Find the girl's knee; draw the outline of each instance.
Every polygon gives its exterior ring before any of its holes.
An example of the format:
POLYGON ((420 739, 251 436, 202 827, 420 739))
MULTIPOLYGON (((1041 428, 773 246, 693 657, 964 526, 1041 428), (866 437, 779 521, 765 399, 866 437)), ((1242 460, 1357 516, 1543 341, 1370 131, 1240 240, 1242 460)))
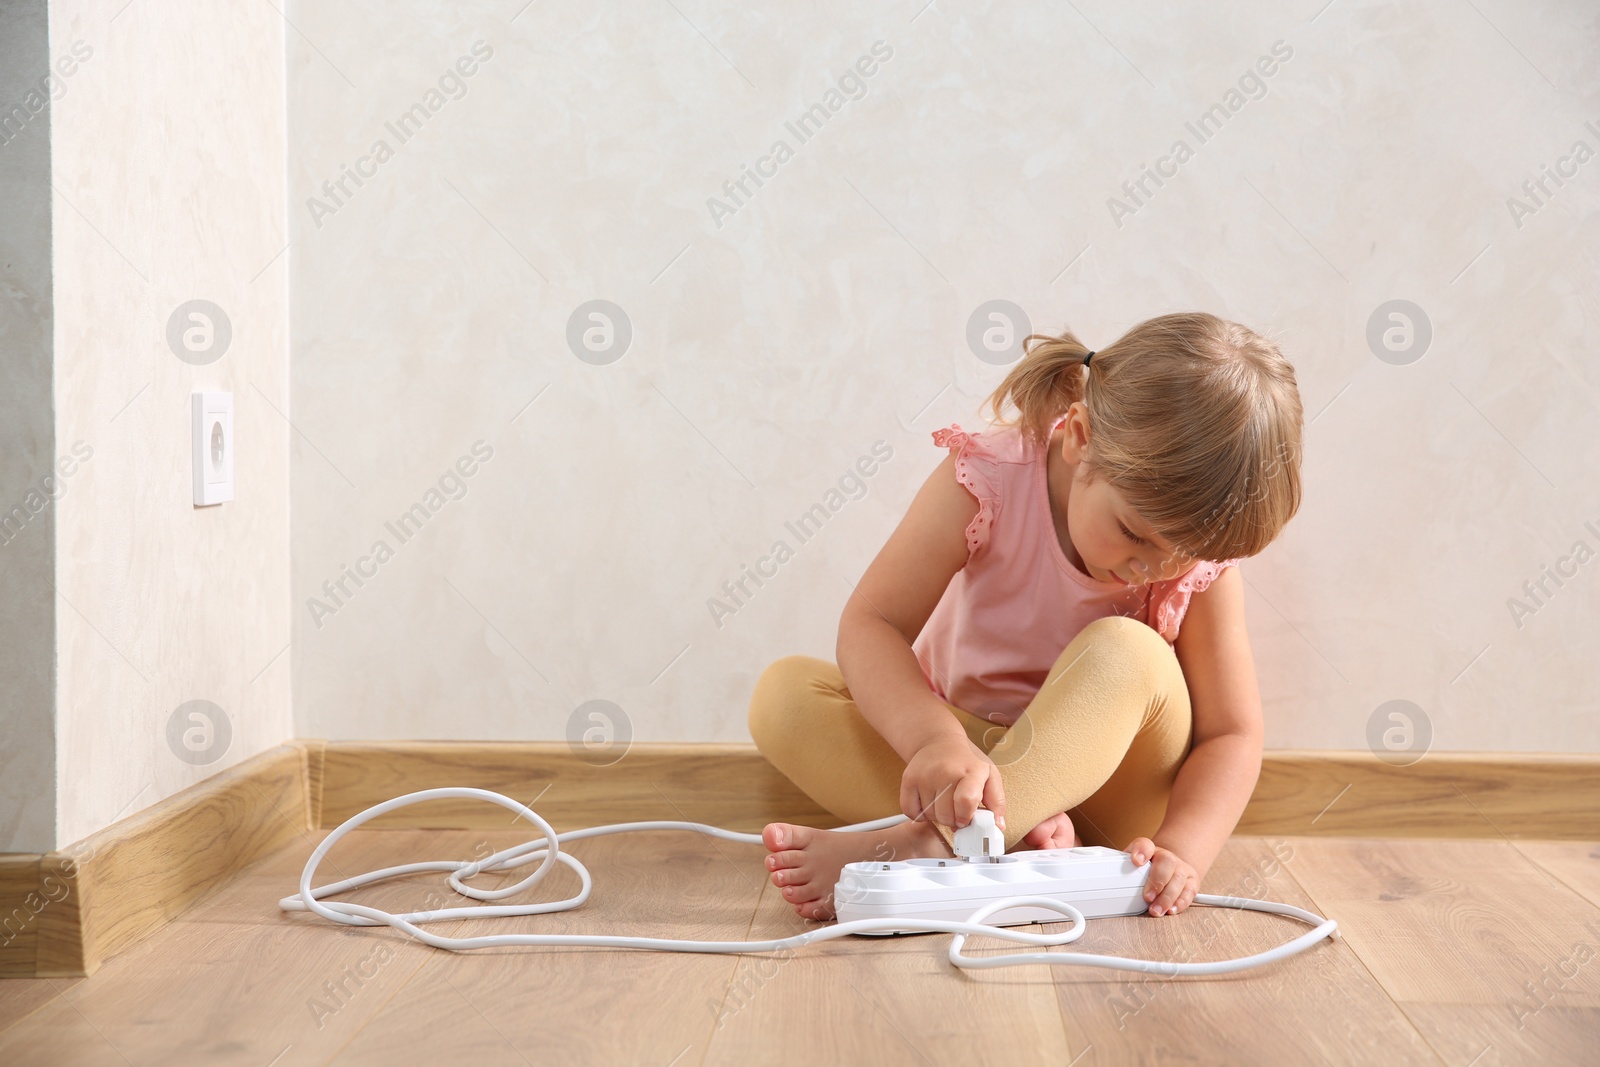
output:
MULTIPOLYGON (((1064 672, 1080 659, 1086 658, 1093 664, 1078 668, 1103 676, 1108 669, 1118 687, 1128 687, 1153 697, 1163 697, 1159 705, 1187 714, 1188 696, 1186 680, 1173 648, 1156 630, 1138 619, 1114 615, 1097 619, 1085 626, 1058 658, 1050 674, 1052 679, 1064 672)), ((1145 709, 1151 705, 1136 702, 1145 709)))
POLYGON ((1094 638, 1097 643, 1105 641, 1136 646, 1141 645, 1165 650, 1170 647, 1164 638, 1154 629, 1140 620, 1120 615, 1110 615, 1095 620, 1085 626, 1081 632, 1094 638))
POLYGON ((1174 649, 1157 631, 1142 621, 1124 616, 1113 615, 1097 619, 1085 626, 1077 637, 1061 654, 1058 664, 1084 654, 1091 649, 1100 654, 1114 655, 1120 662, 1130 664, 1145 663, 1153 665, 1159 671, 1167 670, 1175 659, 1174 649), (1089 648, 1075 647, 1080 640, 1087 642, 1089 648))
POLYGON ((795 715, 801 705, 808 686, 815 684, 818 674, 818 665, 826 663, 813 657, 798 654, 783 657, 769 664, 758 678, 753 688, 747 716, 748 729, 758 748, 763 750, 787 728, 792 728, 795 715))

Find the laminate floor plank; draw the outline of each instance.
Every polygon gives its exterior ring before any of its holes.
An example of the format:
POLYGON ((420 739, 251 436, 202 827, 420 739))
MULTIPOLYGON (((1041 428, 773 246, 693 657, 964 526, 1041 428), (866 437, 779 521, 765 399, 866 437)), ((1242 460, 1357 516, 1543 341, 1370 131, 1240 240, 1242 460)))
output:
MULTIPOLYGON (((1318 942, 1299 954, 1250 970, 1214 975, 1166 975, 1062 967, 1057 979, 1063 1010, 1077 1047, 1087 1043, 1104 1063, 1301 1064, 1439 1064, 1439 1059, 1410 1021, 1390 1000, 1347 943, 1337 940, 1318 942)), ((1072 946, 1082 951, 1136 958, 1186 962, 1244 957, 1273 948, 1309 930, 1299 919, 1237 909, 1193 905, 1179 915, 1094 920, 1090 934, 1072 946)), ((1205 893, 1272 900, 1330 917, 1295 879, 1304 848, 1280 838, 1235 837, 1229 841, 1206 877, 1205 893)))
POLYGON ((1553 1067, 1557 1065, 1592 1065, 1600 1062, 1600 1012, 1593 1008, 1548 1007, 1523 1019, 1521 1029, 1507 1014, 1475 1004, 1409 1002, 1399 1005, 1450 1067, 1553 1067))
POLYGON ((1595 851, 1594 843, 1535 843, 1497 839, 1403 840, 1288 838, 1301 855, 1294 875, 1324 910, 1339 917, 1343 934, 1371 973, 1447 1064, 1491 1067, 1497 1064, 1600 1063, 1600 907, 1580 890, 1594 891, 1593 873, 1584 857, 1595 851), (1552 865, 1549 871, 1529 857, 1537 855, 1552 865))
MULTIPOLYGON (((670 953, 606 947, 505 946, 460 953, 438 952, 332 1061, 341 1065, 394 1065, 419 1047, 448 1047, 452 1061, 486 1065, 540 1063, 699 1063, 738 957, 703 953, 670 953)), ((573 842, 568 850, 589 868, 594 884, 590 898, 577 909, 540 915, 466 921, 456 936, 515 934, 592 934, 713 941, 746 940, 765 879, 764 847, 708 838, 692 831, 654 831, 573 842)), ((561 865, 533 890, 539 899, 560 899, 575 894, 582 884, 575 872, 561 865)), ((531 867, 507 873, 507 885, 530 872, 531 867)), ((504 838, 499 849, 528 838, 526 834, 504 838)))
MULTIPOLYGON (((719 1011, 705 1065, 778 1062, 888 1065, 1070 1063, 1073 1059, 1050 976, 1037 968, 997 971, 979 981, 957 970, 949 961, 947 934, 889 937, 853 936, 814 944, 790 953, 742 956, 719 1011)), ((832 925, 801 919, 768 880, 749 937, 754 940, 783 938, 832 925)))
MULTIPOLYGON (((1549 841, 1517 839, 1513 846, 1525 857, 1593 904, 1600 908, 1600 844, 1560 840, 1549 841)), ((1600 953, 1600 942, 1596 942, 1596 950, 1600 953)))
MULTIPOLYGON (((392 932, 340 927, 307 913, 279 913, 276 900, 292 893, 307 856, 325 833, 318 831, 261 860, 157 933, 103 964, 101 968, 0 1033, 0 1064, 205 1064, 288 1067, 324 1063, 435 951, 392 932)), ((346 838, 332 856, 349 874, 435 853, 465 855, 482 832, 359 831, 346 838)), ((383 885, 366 887, 343 898, 396 911, 422 907, 433 888, 422 881, 443 876, 420 875, 383 885)), ((341 877, 329 866, 318 884, 341 877)))
POLYGON ((0 978, 0 1034, 83 979, 79 978, 0 978))

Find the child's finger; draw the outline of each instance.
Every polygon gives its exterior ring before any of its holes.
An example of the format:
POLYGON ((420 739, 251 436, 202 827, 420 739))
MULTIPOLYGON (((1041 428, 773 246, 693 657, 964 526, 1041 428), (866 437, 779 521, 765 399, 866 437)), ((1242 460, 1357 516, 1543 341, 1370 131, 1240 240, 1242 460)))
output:
POLYGON ((1153 903, 1152 908, 1153 914, 1160 915, 1171 910, 1185 888, 1186 876, 1180 871, 1169 880, 1158 897, 1153 903))
POLYGON ((940 791, 931 806, 931 817, 939 824, 953 828, 957 826, 955 819, 955 803, 953 789, 946 787, 940 791))
POLYGON ((910 795, 911 805, 905 813, 914 820, 927 821, 933 817, 933 812, 929 809, 926 797, 920 789, 913 786, 910 795))
POLYGON ((997 767, 989 775, 984 785, 982 794, 983 806, 994 813, 997 825, 1002 831, 1006 830, 1004 817, 1005 803, 1002 785, 997 767))
POLYGON ((1151 860, 1150 873, 1147 879, 1145 898, 1151 900, 1173 880, 1176 866, 1175 862, 1168 853, 1159 853, 1151 860))
POLYGON ((956 786, 953 813, 956 822, 949 825, 962 826, 970 824, 982 799, 985 782, 975 775, 970 775, 961 780, 956 786))
POLYGON ((921 786, 917 778, 908 771, 902 778, 901 789, 901 803, 903 813, 909 818, 916 820, 929 818, 932 813, 925 810, 929 794, 921 786))
POLYGON ((1159 879, 1153 872, 1147 879, 1146 885, 1143 894, 1144 899, 1148 903, 1152 903, 1164 887, 1165 883, 1163 879, 1159 879))

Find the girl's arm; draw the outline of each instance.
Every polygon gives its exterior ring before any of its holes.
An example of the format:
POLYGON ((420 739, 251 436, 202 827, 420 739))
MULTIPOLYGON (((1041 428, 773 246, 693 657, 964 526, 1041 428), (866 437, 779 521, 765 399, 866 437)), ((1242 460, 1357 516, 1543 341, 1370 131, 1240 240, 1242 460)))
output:
POLYGON ((844 607, 837 637, 836 662, 862 715, 906 762, 930 742, 943 739, 964 743, 968 740, 959 722, 928 685, 911 647, 955 574, 965 566, 969 554, 964 532, 979 510, 978 500, 955 478, 954 455, 947 455, 922 486, 902 520, 862 576, 844 607))
MULTIPOLYGON (((1166 849, 1194 868, 1197 882, 1204 877, 1244 812, 1260 773, 1263 741, 1262 709, 1244 615, 1242 576, 1236 566, 1225 569, 1208 588, 1193 595, 1174 645, 1188 686, 1192 705, 1193 745, 1176 778, 1163 822, 1152 841, 1158 848, 1166 849)), ((1185 908, 1198 887, 1185 887, 1178 896, 1185 908)), ((1152 887, 1161 869, 1157 866, 1150 874, 1152 887)), ((1164 910, 1171 910, 1172 900, 1163 900, 1164 910)))

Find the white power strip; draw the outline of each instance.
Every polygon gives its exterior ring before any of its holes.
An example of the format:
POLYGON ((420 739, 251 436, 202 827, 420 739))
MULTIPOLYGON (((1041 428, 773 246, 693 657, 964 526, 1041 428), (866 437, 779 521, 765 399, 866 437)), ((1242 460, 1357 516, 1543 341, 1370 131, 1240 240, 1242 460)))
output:
MULTIPOLYGON (((862 898, 841 903, 839 922, 764 941, 706 941, 589 934, 509 934, 449 937, 422 930, 422 924, 550 913, 582 906, 593 888, 589 872, 577 858, 561 850, 562 843, 616 833, 647 830, 688 830, 732 841, 763 844, 761 836, 691 822, 657 821, 596 826, 559 834, 531 808, 502 794, 473 787, 442 787, 405 794, 362 811, 332 830, 314 849, 300 875, 299 892, 277 902, 283 911, 308 910, 327 920, 350 926, 389 926, 431 946, 452 951, 509 946, 583 946, 685 952, 737 954, 786 951, 841 937, 911 932, 950 933, 948 959, 963 970, 1021 965, 1089 966, 1176 976, 1226 973, 1265 965, 1302 951, 1323 938, 1336 936, 1337 922, 1286 904, 1197 893, 1195 905, 1253 910, 1291 917, 1314 927, 1288 942, 1245 958, 1199 962, 1166 962, 1052 950, 1083 937, 1089 915, 1131 915, 1149 866, 1130 871, 1131 859, 1107 849, 1060 850, 1027 856, 1003 856, 1003 841, 990 812, 982 810, 954 835, 958 860, 847 865, 870 868, 845 888, 859 885, 862 898), (334 845, 359 825, 402 807, 437 799, 472 799, 496 804, 527 820, 545 835, 476 861, 440 860, 393 866, 313 888, 315 872, 334 845), (395 914, 366 905, 323 899, 380 881, 422 871, 447 872, 450 888, 480 904, 395 914), (532 888, 559 862, 573 869, 581 881, 580 892, 566 899, 514 905, 492 904, 532 888), (1042 947, 1045 951, 972 957, 960 951, 972 934, 1042 947), (469 886, 463 879, 521 868, 539 860, 537 869, 517 883, 492 890, 469 886), (1006 929, 1008 924, 1066 920, 1072 925, 1065 932, 1045 934, 1006 929), (845 907, 878 907, 882 916, 846 919, 845 907), (949 917, 922 917, 927 908, 949 917), (1000 922, 987 921, 995 912, 1006 918, 1000 922)), ((840 828, 846 831, 880 830, 909 820, 901 815, 840 828)))
MULTIPOLYGON (((965 920, 978 908, 1014 896, 1047 896, 1073 906, 1086 918, 1139 915, 1150 907, 1142 896, 1151 865, 1136 866, 1128 853, 1098 846, 1016 853, 995 858, 912 859, 893 862, 858 862, 845 865, 835 889, 835 906, 840 923, 864 919, 965 920)), ((1001 926, 1061 921, 1060 914, 1037 905, 1007 907, 987 918, 989 925, 1001 926)), ((906 925, 871 931, 879 935, 925 932, 906 925)))

